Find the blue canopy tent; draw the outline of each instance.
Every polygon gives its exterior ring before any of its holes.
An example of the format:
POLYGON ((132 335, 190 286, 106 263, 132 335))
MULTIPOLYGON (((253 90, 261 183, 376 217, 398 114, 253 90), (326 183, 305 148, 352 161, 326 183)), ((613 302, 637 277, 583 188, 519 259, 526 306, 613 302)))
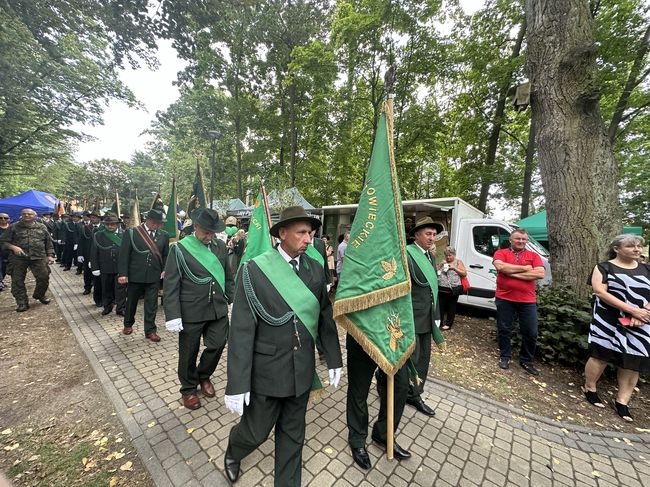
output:
POLYGON ((23 193, 4 199, 0 199, 0 211, 8 214, 11 218, 11 222, 15 222, 19 219, 21 212, 24 208, 32 208, 39 216, 44 212, 49 211, 53 211, 59 200, 51 194, 31 189, 23 193))

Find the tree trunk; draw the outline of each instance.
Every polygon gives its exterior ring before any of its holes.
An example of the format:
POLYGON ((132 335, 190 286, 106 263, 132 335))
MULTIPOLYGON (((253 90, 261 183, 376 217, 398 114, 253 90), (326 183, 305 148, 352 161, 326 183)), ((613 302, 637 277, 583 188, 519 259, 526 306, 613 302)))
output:
POLYGON ((521 206, 520 219, 526 218, 529 214, 530 207, 531 187, 531 183, 534 163, 535 145, 535 139, 536 121, 534 112, 531 109, 531 118, 528 142, 526 151, 524 172, 522 194, 522 202, 521 206))
POLYGON ((532 108, 537 120, 536 136, 541 177, 546 197, 548 231, 554 284, 568 285, 585 299, 590 291, 586 281, 596 263, 603 260, 603 253, 609 241, 621 230, 620 207, 618 203, 617 167, 599 109, 597 89, 594 83, 596 55, 589 4, 586 0, 526 0, 528 31, 528 67, 532 90, 532 108))
MULTIPOLYGON (((494 166, 501 128, 503 123, 507 94, 510 88, 512 73, 510 73, 499 93, 494 115, 492 119, 492 129, 489 137, 488 148, 484 165, 484 175, 481 182, 481 187, 479 196, 478 207, 482 212, 486 212, 490 186, 494 180, 494 166)), ((524 21, 520 28, 510 59, 514 59, 519 57, 523 40, 526 30, 526 22, 524 21)))

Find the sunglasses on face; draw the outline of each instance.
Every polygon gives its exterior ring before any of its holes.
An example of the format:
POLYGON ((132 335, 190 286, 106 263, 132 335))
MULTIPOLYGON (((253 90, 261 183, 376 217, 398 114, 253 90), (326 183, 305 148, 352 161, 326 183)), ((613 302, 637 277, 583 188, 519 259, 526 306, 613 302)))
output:
POLYGON ((10 218, 6 217, 0 217, 0 220, 7 220, 10 218))

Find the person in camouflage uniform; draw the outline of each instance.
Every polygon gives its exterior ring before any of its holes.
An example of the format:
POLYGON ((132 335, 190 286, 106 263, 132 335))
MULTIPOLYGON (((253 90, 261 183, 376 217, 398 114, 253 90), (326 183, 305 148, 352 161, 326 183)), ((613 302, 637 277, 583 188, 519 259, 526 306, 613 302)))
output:
POLYGON ((48 266, 54 263, 54 250, 52 240, 46 226, 36 221, 36 212, 28 207, 21 211, 21 219, 16 223, 11 225, 0 238, 0 244, 2 248, 11 251, 7 273, 12 277, 12 286, 11 291, 17 303, 16 312, 25 312, 29 307, 25 280, 28 267, 34 276, 36 281, 33 298, 44 304, 49 304, 50 300, 46 295, 49 283, 50 270, 48 266))

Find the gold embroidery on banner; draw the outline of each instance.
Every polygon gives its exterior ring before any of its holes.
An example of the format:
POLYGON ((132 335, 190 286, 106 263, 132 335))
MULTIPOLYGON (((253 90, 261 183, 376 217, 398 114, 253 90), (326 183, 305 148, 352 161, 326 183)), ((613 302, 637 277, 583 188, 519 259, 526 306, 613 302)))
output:
POLYGON ((390 334, 389 348, 394 352, 398 351, 397 350, 398 342, 404 337, 404 333, 401 329, 400 319, 398 314, 391 314, 388 318, 386 327, 390 334))
POLYGON ((395 258, 393 258, 391 262, 381 261, 381 264, 385 272, 386 273, 382 276, 384 280, 388 280, 392 279, 395 275, 397 270, 397 264, 395 258))

